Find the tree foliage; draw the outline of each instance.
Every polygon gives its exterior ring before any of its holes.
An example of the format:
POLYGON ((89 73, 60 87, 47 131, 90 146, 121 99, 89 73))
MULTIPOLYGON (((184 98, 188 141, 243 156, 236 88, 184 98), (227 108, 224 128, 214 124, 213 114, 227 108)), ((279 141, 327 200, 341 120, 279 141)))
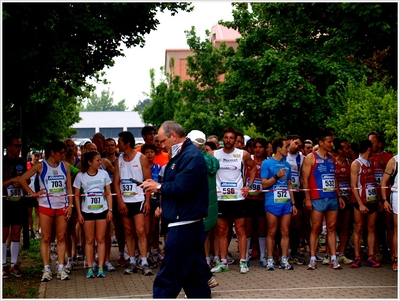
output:
POLYGON ((367 133, 371 131, 376 131, 380 133, 385 137, 386 145, 386 150, 390 151, 394 154, 397 154, 398 140, 397 132, 398 114, 397 106, 398 92, 391 88, 387 88, 382 82, 375 82, 370 86, 366 86, 365 82, 355 83, 349 83, 346 88, 345 92, 341 95, 343 106, 335 115, 330 118, 327 124, 335 129, 335 133, 338 137, 345 138, 350 141, 358 143, 362 140, 367 139, 367 133))
POLYGON ((147 98, 143 100, 139 100, 137 104, 134 108, 133 111, 135 111, 139 113, 140 114, 142 114, 144 110, 144 108, 151 105, 151 99, 149 98, 147 98))
POLYGON ((87 101, 86 105, 85 107, 83 103, 80 110, 82 111, 125 111, 129 108, 125 105, 125 99, 119 101, 115 106, 113 96, 114 92, 110 92, 110 91, 109 87, 107 91, 105 90, 101 91, 101 95, 99 97, 96 93, 92 93, 87 101))
MULTIPOLYGON (((195 55, 187 58, 187 72, 192 79, 184 81, 180 93, 176 93, 174 118, 188 130, 195 128, 210 133, 218 133, 225 125, 231 125, 239 129, 254 129, 267 138, 296 133, 306 138, 316 139, 321 128, 325 127, 338 112, 345 113, 346 101, 345 95, 348 83, 363 83, 366 88, 375 82, 380 82, 397 90, 397 3, 298 3, 266 2, 246 3, 233 3, 233 21, 220 23, 226 26, 238 30, 241 36, 236 50, 223 48, 217 49, 213 46, 208 37, 203 41, 196 35, 194 29, 187 33, 187 43, 195 55), (225 74, 225 80, 220 83, 219 78, 225 74)), ((178 82, 167 86, 165 81, 153 90, 167 91, 170 87, 177 91, 178 82)), ((158 118, 164 117, 150 106, 146 113, 158 118)), ((162 103, 164 95, 159 94, 158 102, 162 103)))
MULTIPOLYGON (((316 137, 319 130, 326 122, 334 108, 342 104, 332 97, 330 102, 326 101, 327 94, 343 93, 346 83, 350 80, 356 82, 369 72, 364 62, 373 59, 374 51, 388 49, 395 50, 397 45, 390 40, 396 34, 397 24, 396 12, 392 12, 396 5, 363 4, 345 5, 338 3, 252 3, 250 12, 247 3, 240 3, 235 6, 233 22, 224 22, 229 27, 237 28, 242 36, 239 42, 236 55, 227 60, 229 71, 223 88, 225 97, 231 99, 231 110, 241 113, 238 121, 243 127, 251 120, 259 130, 265 132, 268 137, 276 130, 281 136, 295 132, 303 136, 316 137)), ((389 54, 386 61, 392 58, 389 54)))
MULTIPOLYGON (((156 14, 158 10, 162 11, 169 10, 172 15, 181 10, 191 11, 190 3, 162 3, 158 2, 138 3, 95 3, 3 3, 3 75, 3 99, 8 115, 4 115, 5 131, 10 131, 9 125, 19 124, 22 117, 22 132, 24 142, 30 144, 41 137, 43 128, 39 117, 34 125, 27 122, 27 115, 31 113, 25 110, 34 105, 33 99, 37 99, 39 94, 47 94, 53 97, 47 101, 62 101, 62 107, 67 108, 78 105, 76 97, 87 97, 84 94, 94 88, 86 83, 88 76, 100 80, 99 72, 107 66, 114 66, 113 57, 124 56, 121 43, 128 48, 138 46, 142 47, 145 43, 145 35, 156 29, 159 23, 156 14), (62 97, 57 94, 61 90, 67 97, 62 97), (28 127, 34 127, 30 133, 28 127)), ((66 121, 66 128, 57 134, 57 138, 62 138, 61 133, 74 123, 75 110, 65 111, 63 117, 66 121)), ((47 141, 51 137, 44 137, 47 141)))

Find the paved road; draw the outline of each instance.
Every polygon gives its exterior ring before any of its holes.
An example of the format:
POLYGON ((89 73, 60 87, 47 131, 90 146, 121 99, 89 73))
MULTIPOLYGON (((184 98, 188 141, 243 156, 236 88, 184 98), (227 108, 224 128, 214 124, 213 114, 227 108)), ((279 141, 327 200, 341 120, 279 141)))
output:
MULTIPOLYGON (((332 270, 327 266, 319 265, 317 270, 311 271, 306 270, 306 266, 295 266, 294 271, 282 270, 268 271, 258 266, 258 260, 251 261, 250 274, 240 275, 237 263, 230 266, 230 271, 215 275, 220 285, 212 290, 212 297, 219 299, 312 299, 398 299, 398 280, 397 273, 392 271, 390 264, 384 264, 381 268, 375 269, 365 267, 365 263, 360 269, 352 269, 348 266, 344 266, 342 270, 332 270)), ((109 272, 105 278, 86 279, 82 261, 79 261, 79 265, 74 268, 69 281, 60 281, 54 277, 52 281, 41 284, 39 291, 39 298, 55 299, 76 298, 143 299, 152 299, 152 287, 155 276, 145 276, 141 274, 123 275, 123 267, 118 267, 116 272, 109 272)), ((239 259, 235 240, 233 239, 230 245, 230 250, 235 259, 239 259)), ((112 263, 116 262, 118 254, 117 247, 112 247, 112 263)), ((183 290, 177 298, 184 298, 183 290)))

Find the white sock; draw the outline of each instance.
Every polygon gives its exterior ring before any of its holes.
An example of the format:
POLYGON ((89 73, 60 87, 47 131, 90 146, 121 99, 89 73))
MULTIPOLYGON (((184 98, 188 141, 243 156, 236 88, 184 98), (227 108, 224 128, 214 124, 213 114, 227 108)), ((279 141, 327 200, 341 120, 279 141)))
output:
POLYGON ((336 259, 336 253, 335 255, 331 255, 331 259, 332 261, 336 259))
POLYGON ((58 271, 60 271, 64 268, 64 264, 59 264, 58 267, 58 271))
POLYGON ((259 242, 260 254, 260 258, 261 258, 265 257, 266 245, 266 237, 259 237, 259 242))
POLYGON ((249 252, 251 241, 251 237, 247 237, 247 247, 246 254, 249 254, 249 252))
POLYGON ((135 257, 130 257, 130 263, 132 264, 136 264, 135 257))
POLYGON ((148 257, 141 257, 141 264, 144 265, 148 265, 147 258, 148 257))
POLYGON ((18 261, 18 257, 20 249, 20 242, 11 241, 10 249, 11 253, 11 265, 16 264, 18 261))

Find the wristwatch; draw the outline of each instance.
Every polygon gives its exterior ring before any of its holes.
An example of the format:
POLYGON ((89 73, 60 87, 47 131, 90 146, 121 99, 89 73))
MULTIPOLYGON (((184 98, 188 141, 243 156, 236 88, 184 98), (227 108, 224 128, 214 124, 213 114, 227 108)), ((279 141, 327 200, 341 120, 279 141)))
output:
POLYGON ((161 188, 162 184, 158 184, 156 187, 157 190, 159 191, 161 188))

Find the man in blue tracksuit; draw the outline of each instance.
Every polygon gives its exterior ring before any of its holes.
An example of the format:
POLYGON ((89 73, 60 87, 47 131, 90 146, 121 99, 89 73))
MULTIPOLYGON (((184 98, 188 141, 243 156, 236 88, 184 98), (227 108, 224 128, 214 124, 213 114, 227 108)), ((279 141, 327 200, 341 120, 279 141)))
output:
POLYGON ((160 192, 162 197, 161 204, 163 220, 168 223, 168 234, 165 246, 165 256, 159 271, 155 279, 153 287, 153 298, 176 298, 183 287, 188 298, 211 298, 211 292, 208 284, 209 273, 204 254, 204 248, 202 237, 204 230, 203 218, 208 215, 209 192, 206 162, 203 156, 186 136, 185 132, 179 124, 173 121, 166 121, 161 126, 158 132, 158 136, 162 146, 167 148, 171 158, 168 164, 166 165, 162 185, 149 179, 140 186, 148 192, 160 192))

